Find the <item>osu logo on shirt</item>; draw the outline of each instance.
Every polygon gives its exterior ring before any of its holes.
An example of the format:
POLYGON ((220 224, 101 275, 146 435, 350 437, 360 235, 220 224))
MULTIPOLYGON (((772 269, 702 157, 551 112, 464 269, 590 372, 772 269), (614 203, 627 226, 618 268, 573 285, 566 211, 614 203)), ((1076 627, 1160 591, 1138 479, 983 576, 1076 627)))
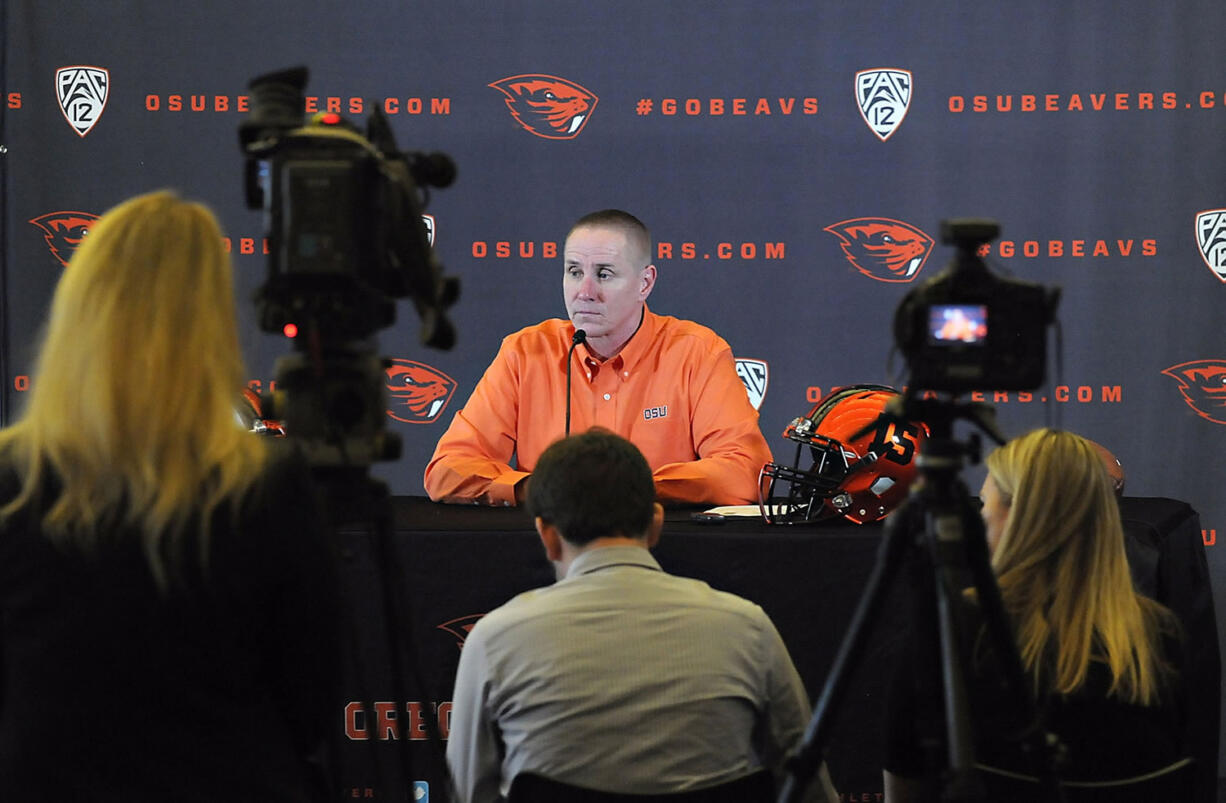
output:
POLYGON ((910 282, 915 279, 933 248, 934 240, 923 231, 905 222, 886 218, 855 218, 833 224, 823 229, 838 237, 848 261, 864 275, 882 282, 910 282))
POLYGON ((573 139, 579 134, 590 118, 598 99, 595 94, 575 83, 555 76, 540 74, 525 74, 502 79, 488 85, 503 93, 509 113, 524 129, 537 136, 550 139, 573 139))
POLYGON ((390 407, 387 411, 388 416, 403 423, 428 424, 437 420, 454 394, 456 383, 452 378, 433 367, 416 361, 405 359, 394 359, 385 372, 390 407))

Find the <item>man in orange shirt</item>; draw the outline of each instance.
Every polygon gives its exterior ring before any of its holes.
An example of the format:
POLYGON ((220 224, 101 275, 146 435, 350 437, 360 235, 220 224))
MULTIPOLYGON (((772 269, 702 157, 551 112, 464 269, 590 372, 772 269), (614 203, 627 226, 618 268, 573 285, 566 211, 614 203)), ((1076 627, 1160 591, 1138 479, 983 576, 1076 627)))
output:
POLYGON ((642 451, 650 466, 660 501, 732 504, 756 503, 760 468, 772 458, 726 342, 709 329, 695 323, 653 313, 645 306, 658 274, 651 260, 651 235, 637 217, 615 209, 583 216, 571 229, 564 246, 564 298, 569 320, 551 319, 508 336, 466 404, 443 435, 425 472, 425 490, 434 501, 512 505, 523 501, 532 468, 544 449, 567 432, 567 375, 570 356, 570 431, 578 433, 599 425, 628 439, 642 451), (586 341, 572 350, 577 329, 586 332, 586 341))

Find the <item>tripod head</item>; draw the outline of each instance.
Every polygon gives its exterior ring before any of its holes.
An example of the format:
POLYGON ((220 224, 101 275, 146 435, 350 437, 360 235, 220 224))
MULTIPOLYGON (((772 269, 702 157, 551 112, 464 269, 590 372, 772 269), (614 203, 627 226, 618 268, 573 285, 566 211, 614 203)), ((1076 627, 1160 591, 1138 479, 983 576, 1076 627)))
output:
POLYGON ((930 390, 921 394, 910 390, 889 401, 880 416, 857 432, 852 438, 858 438, 887 424, 922 424, 929 435, 920 446, 916 464, 923 481, 913 489, 913 495, 918 492, 931 495, 934 489, 941 489, 945 499, 966 495, 956 491, 958 474, 968 460, 975 465, 981 460, 982 444, 979 432, 972 432, 965 442, 955 439, 952 434, 954 421, 967 420, 1001 446, 1007 440, 996 425, 995 408, 987 403, 962 401, 954 397, 944 398, 930 390))
MULTIPOLYGON (((928 426, 931 440, 952 440, 952 427, 955 420, 964 420, 973 424, 998 444, 1003 445, 1006 439, 997 426, 994 406, 983 402, 967 402, 954 397, 944 398, 931 390, 920 394, 908 388, 904 394, 888 404, 885 414, 906 421, 922 421, 928 426)), ((977 464, 980 457, 980 441, 977 432, 973 434, 960 452, 977 464)))

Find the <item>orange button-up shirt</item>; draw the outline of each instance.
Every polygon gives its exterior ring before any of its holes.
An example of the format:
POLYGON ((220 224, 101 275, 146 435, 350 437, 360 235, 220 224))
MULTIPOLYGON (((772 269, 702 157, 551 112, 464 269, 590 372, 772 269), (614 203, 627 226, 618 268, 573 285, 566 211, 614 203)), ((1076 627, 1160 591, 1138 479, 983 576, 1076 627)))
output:
MULTIPOLYGON (((711 330, 695 323, 645 311, 640 328, 617 355, 601 363, 581 344, 572 355, 571 433, 579 433, 597 425, 627 438, 641 450, 652 469, 658 497, 665 501, 735 504, 756 503, 760 469, 773 458, 758 425, 758 417, 737 374, 730 346, 711 330)), ((575 328, 569 320, 551 319, 506 337, 495 359, 438 443, 424 476, 425 490, 434 501, 515 504, 515 484, 530 474, 542 451, 565 433, 567 358, 575 328)))

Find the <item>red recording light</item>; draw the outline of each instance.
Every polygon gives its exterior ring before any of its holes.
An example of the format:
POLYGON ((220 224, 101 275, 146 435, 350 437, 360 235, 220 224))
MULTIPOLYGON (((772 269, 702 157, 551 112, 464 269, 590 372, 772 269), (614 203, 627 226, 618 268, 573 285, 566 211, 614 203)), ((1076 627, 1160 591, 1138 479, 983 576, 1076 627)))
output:
POLYGON ((298 333, 298 327, 293 323, 286 323, 283 328, 283 334, 288 338, 295 338, 298 333))
POLYGON ((328 125, 337 125, 341 123, 342 119, 340 115, 336 113, 324 113, 317 118, 321 124, 328 125))

